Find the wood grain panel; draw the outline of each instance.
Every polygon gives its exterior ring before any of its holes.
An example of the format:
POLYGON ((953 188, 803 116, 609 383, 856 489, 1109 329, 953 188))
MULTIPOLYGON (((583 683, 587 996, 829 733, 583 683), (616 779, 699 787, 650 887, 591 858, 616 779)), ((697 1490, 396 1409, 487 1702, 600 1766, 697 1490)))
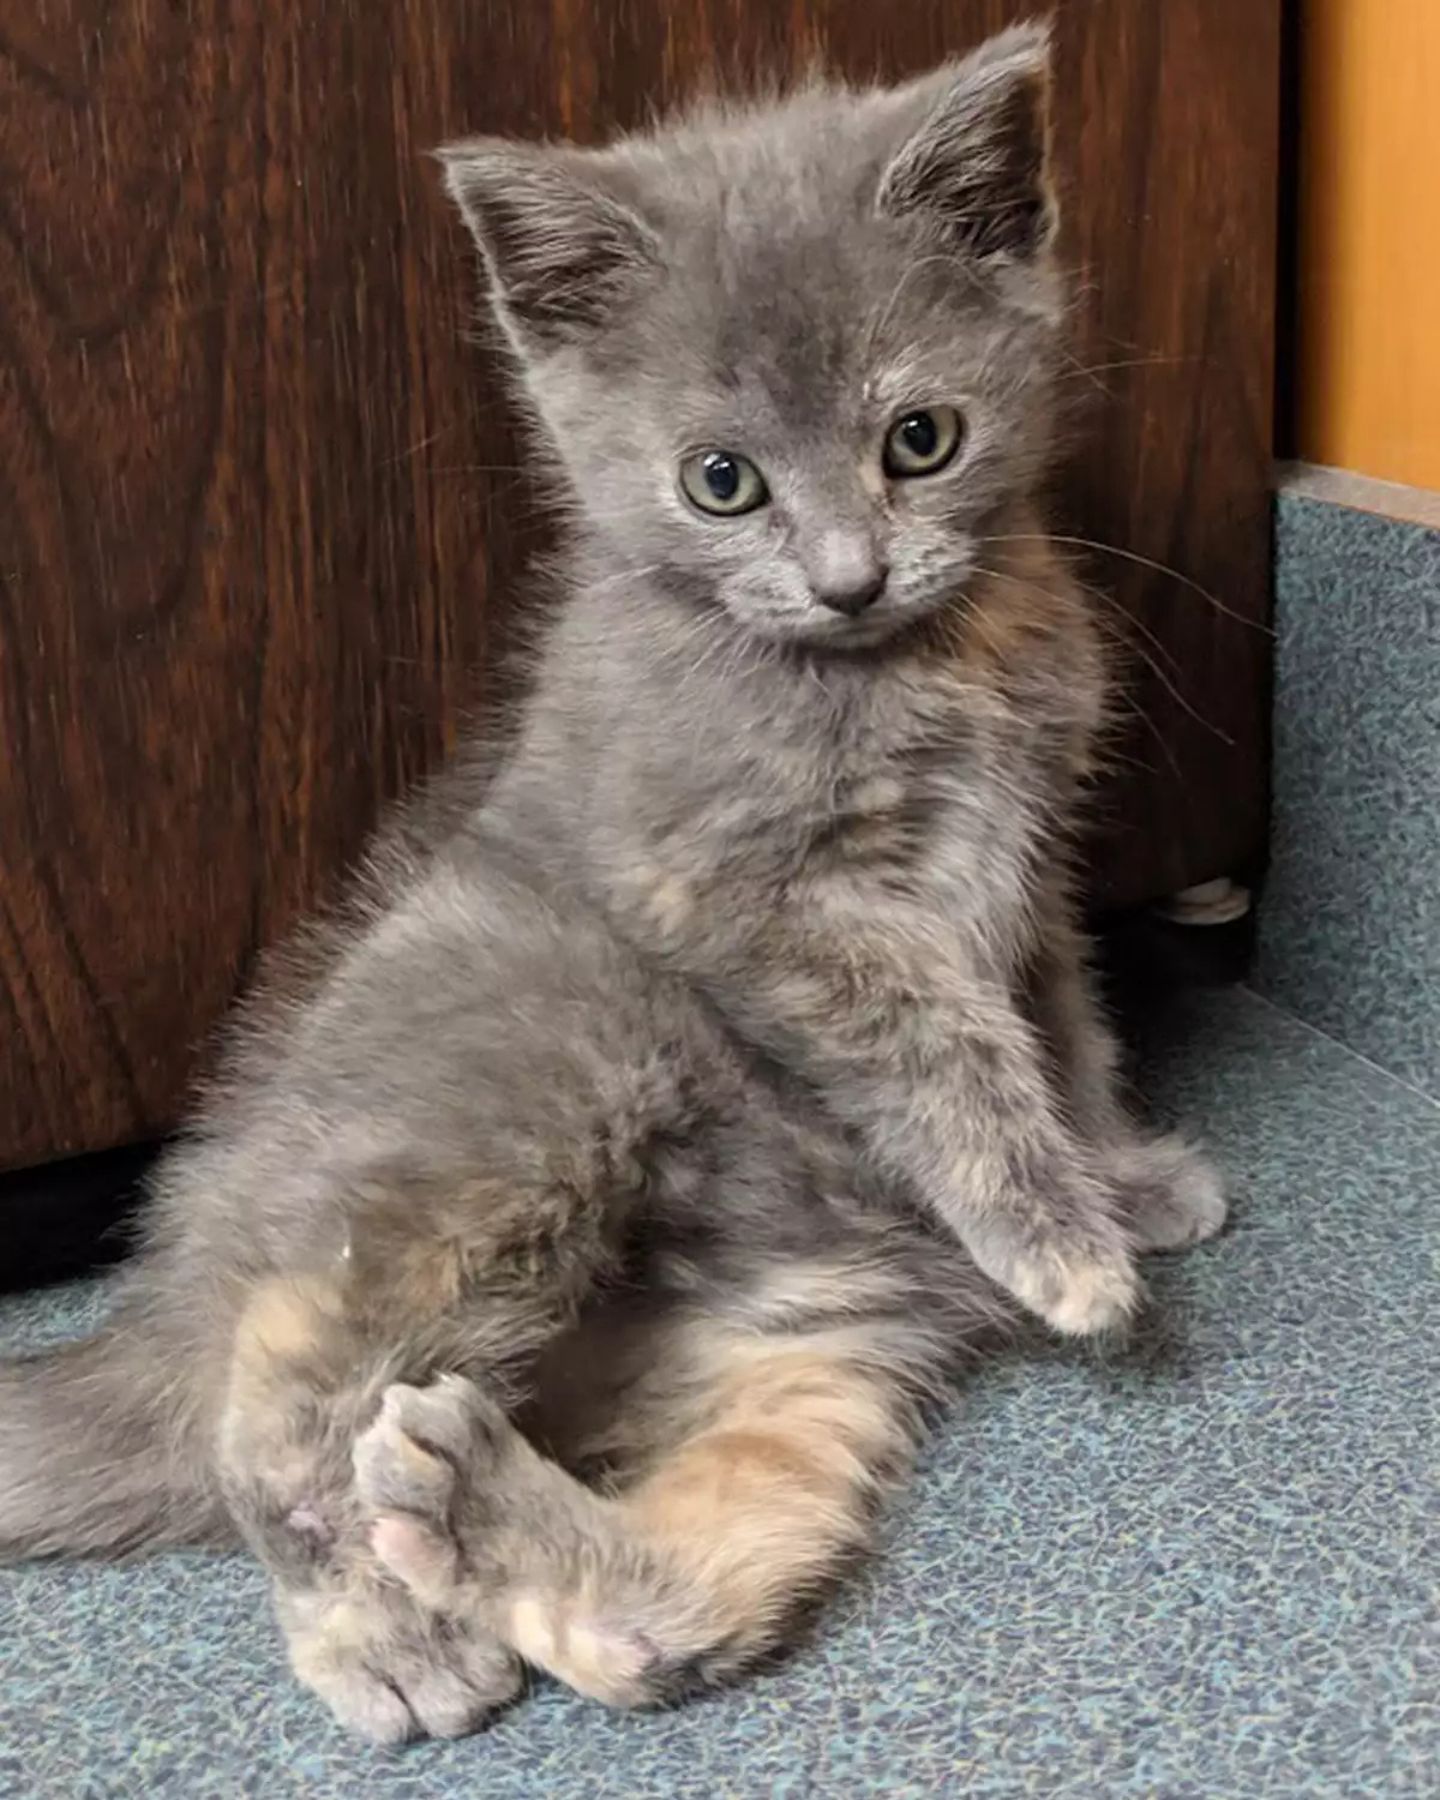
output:
MULTIPOLYGON (((1029 7, 955 0, 685 0, 537 0, 522 8, 495 0, 0 0, 0 1163, 18 1164, 152 1134, 170 1125, 205 1038, 264 945, 331 891, 383 804, 441 756, 469 708, 496 706, 541 515, 492 366, 466 336, 470 270, 423 150, 467 129, 599 137, 698 84, 821 55, 854 75, 918 70, 1029 7)), ((1060 7, 1059 135, 1071 253, 1082 277, 1075 332, 1077 439, 1060 500, 1071 529, 1174 566, 1252 622, 1264 616, 1277 0, 1075 0, 1060 7)), ((1117 828, 1104 864, 1104 892, 1129 900, 1236 866, 1261 838, 1264 640, 1173 579, 1108 554, 1087 564, 1113 618, 1133 617, 1159 673, 1142 673, 1108 808, 1117 828)))

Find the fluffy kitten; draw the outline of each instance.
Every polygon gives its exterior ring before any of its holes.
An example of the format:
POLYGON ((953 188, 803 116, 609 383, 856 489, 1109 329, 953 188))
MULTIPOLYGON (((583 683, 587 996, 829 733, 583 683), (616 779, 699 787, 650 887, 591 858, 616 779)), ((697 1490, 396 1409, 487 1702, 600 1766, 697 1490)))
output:
POLYGON ((520 1658, 609 1703, 638 1704, 731 1672, 778 1640, 795 1608, 865 1540, 877 1497, 904 1469, 923 1409, 965 1347, 1023 1305, 1069 1333, 1118 1324, 1138 1299, 1133 1253, 1207 1235, 1224 1212, 1215 1179, 1182 1144, 1144 1139, 1121 1111, 1066 892, 1066 831, 1101 709, 1101 668, 1086 610, 1036 520, 1061 316, 1046 173, 1046 38, 1022 28, 915 83, 868 93, 818 86, 753 110, 707 110, 600 152, 476 140, 446 152, 447 183, 478 237, 502 329, 573 514, 565 589, 519 746, 483 798, 463 767, 388 834, 353 912, 241 1027, 223 1079, 156 1180, 147 1249, 98 1339, 0 1372, 0 1544, 13 1555, 115 1549, 240 1533, 270 1569, 295 1668, 345 1720, 378 1738, 465 1731, 516 1688, 520 1658))

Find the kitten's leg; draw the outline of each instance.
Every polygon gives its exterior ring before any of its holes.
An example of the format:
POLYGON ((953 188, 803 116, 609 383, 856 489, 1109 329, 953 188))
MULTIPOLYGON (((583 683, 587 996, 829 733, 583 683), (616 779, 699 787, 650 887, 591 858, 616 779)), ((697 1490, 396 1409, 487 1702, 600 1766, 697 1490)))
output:
POLYGON ((353 1490, 352 1447, 357 1432, 375 1416, 385 1386, 401 1376, 424 1380, 438 1368, 465 1368, 497 1392, 572 1315, 606 1253, 617 1207, 528 1188, 517 1177, 503 1207, 487 1194, 457 1195, 442 1227, 430 1213, 385 1207, 378 1218, 355 1222, 352 1254, 327 1274, 272 1279, 256 1287, 236 1329, 217 1444, 220 1483, 231 1516, 274 1578, 276 1606, 296 1673, 350 1726, 385 1742, 417 1734, 452 1736, 469 1730, 520 1686, 517 1660, 477 1621, 439 1622, 376 1562, 353 1490))
POLYGON ((997 958, 940 934, 923 906, 912 919, 901 904, 877 907, 867 890, 853 896, 843 885, 839 931, 834 894, 820 883, 791 895, 783 908, 741 926, 755 979, 717 988, 734 1029, 810 1083, 829 1115, 863 1143, 873 1161, 946 1225, 988 1277, 1062 1332, 1087 1335, 1123 1323, 1141 1298, 1133 1244, 1117 1197, 1061 1107, 1043 1041, 997 958))
POLYGON ((1122 1101, 1119 1044, 1101 1009, 1089 964, 1088 947, 1058 899, 1041 905, 1040 941, 1025 983, 1026 1008, 1043 1040, 1053 1066, 1057 1085, 1071 1123, 1087 1142, 1099 1143, 1132 1135, 1134 1128, 1122 1101))
POLYGON ((1030 1003, 1037 1027, 1049 1048, 1064 1104, 1077 1131, 1095 1150, 1105 1177, 1114 1190, 1138 1248, 1143 1251, 1177 1248, 1205 1239, 1219 1230, 1227 1213, 1221 1178, 1205 1157, 1177 1135, 1146 1133, 1130 1116, 1121 1097, 1118 1045, 1097 995, 1083 938, 1058 904, 1045 920, 1042 946, 1031 976, 1030 1003))
MULTIPOLYGON (((375 1561, 354 1492, 350 1453, 355 1434, 374 1413, 387 1380, 399 1371, 430 1366, 427 1353, 438 1347, 396 1343, 380 1353, 348 1314, 344 1282, 314 1277, 269 1282, 258 1289, 239 1322, 218 1446, 219 1477, 229 1512, 273 1578, 276 1609, 296 1675, 323 1698, 343 1723, 379 1741, 398 1741, 415 1735, 454 1736, 470 1730, 518 1691, 522 1676, 515 1657, 475 1620, 448 1625, 427 1612, 375 1561)), ((451 1346, 458 1361, 464 1352, 458 1333, 451 1346)))
POLYGON ((961 965, 912 971, 857 944, 841 961, 830 944, 802 942, 774 959, 785 972, 765 996, 769 1017, 741 1021, 758 1037, 764 1034, 823 1093, 828 1111, 860 1136, 882 1168, 908 1185, 964 1245, 984 1273, 1061 1331, 1086 1335, 1123 1323, 1140 1299, 1131 1238, 1118 1197, 1060 1106, 1042 1041, 1007 985, 961 965), (774 1029, 781 1005, 785 1010, 783 1036, 774 1029))
POLYGON ((598 1495, 538 1453, 489 1400, 462 1378, 446 1377, 428 1388, 391 1387, 378 1420, 356 1443, 357 1489, 375 1515, 376 1555, 439 1617, 480 1620, 523 1657, 590 1697, 618 1706, 643 1705, 727 1676, 778 1644, 798 1605, 824 1586, 869 1538, 876 1496, 907 1464, 916 1413, 901 1384, 864 1360, 860 1327, 850 1327, 852 1356, 836 1354, 833 1335, 737 1345, 730 1373, 716 1387, 709 1416, 620 1495, 598 1495))
POLYGON ((425 1382, 446 1369, 470 1375, 505 1406, 520 1402, 537 1354, 571 1323, 599 1280, 621 1265, 637 1209, 662 1207, 671 1182, 686 1186, 716 1117, 741 1107, 740 1071, 713 1025, 676 986, 656 980, 594 916, 519 882, 469 868, 462 879, 437 857, 434 891, 422 887, 348 957, 346 976, 253 1104, 255 1142, 236 1157, 246 1181, 273 1167, 288 1199, 253 1194, 254 1249, 237 1232, 237 1262, 265 1253, 288 1258, 280 1279, 247 1294, 220 1378, 227 1389, 214 1435, 221 1486, 235 1520, 272 1575, 296 1670, 349 1722, 377 1737, 463 1731, 515 1683, 514 1661, 483 1634, 435 1621, 374 1559, 353 1492, 352 1446, 391 1381, 425 1382))

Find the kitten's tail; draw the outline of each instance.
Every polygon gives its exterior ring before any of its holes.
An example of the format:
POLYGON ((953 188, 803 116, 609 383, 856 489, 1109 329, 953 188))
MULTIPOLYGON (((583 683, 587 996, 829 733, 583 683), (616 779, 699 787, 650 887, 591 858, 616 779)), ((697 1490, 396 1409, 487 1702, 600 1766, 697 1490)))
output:
POLYGON ((204 1477, 202 1459, 192 1453, 196 1431, 185 1429, 187 1372, 177 1372, 173 1360, 133 1316, 86 1341, 0 1365, 0 1561, 61 1554, 120 1553, 168 1544, 212 1539, 223 1531, 224 1512, 204 1477))

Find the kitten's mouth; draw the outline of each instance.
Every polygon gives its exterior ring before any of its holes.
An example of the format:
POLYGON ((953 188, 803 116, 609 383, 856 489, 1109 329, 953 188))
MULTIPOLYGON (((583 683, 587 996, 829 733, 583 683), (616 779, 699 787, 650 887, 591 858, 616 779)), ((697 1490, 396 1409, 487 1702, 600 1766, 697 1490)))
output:
POLYGON ((868 649, 893 640, 930 618, 946 604, 947 595, 937 595, 901 601, 888 599, 851 618, 818 607, 802 612, 784 612, 746 621, 752 629, 756 627, 778 642, 823 651, 845 652, 868 649))
POLYGON ((819 621, 817 630, 810 634, 811 641, 840 648, 863 648, 886 641, 904 629, 917 615, 908 608, 871 612, 849 619, 829 616, 819 621))

